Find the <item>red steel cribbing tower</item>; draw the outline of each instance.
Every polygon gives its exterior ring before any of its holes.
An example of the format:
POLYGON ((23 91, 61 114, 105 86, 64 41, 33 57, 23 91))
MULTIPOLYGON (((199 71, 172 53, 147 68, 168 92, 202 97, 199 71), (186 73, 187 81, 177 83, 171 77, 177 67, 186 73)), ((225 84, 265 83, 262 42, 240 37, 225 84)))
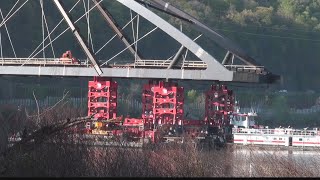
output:
POLYGON ((150 80, 148 84, 144 85, 143 91, 142 102, 143 103, 142 110, 142 117, 145 121, 145 125, 155 128, 160 124, 177 125, 181 125, 184 112, 183 108, 184 102, 184 91, 183 87, 178 87, 177 83, 160 81, 156 81, 150 80))
POLYGON ((233 113, 234 109, 234 100, 233 91, 227 89, 227 86, 223 85, 211 85, 211 89, 206 92, 205 113, 205 123, 211 126, 218 127, 220 127, 219 128, 228 126, 230 123, 230 115, 233 113))
POLYGON ((179 137, 184 134, 190 135, 195 138, 202 138, 219 132, 226 133, 225 129, 230 125, 230 116, 233 112, 234 106, 234 101, 233 92, 223 85, 212 85, 210 89, 206 92, 205 113, 205 120, 191 120, 183 119, 184 111, 184 87, 179 87, 177 83, 155 80, 151 80, 143 86, 142 103, 142 118, 125 118, 121 123, 114 121, 119 119, 117 116, 117 90, 118 84, 109 78, 95 77, 93 81, 89 81, 88 104, 88 116, 93 115, 94 125, 88 122, 86 125, 87 132, 94 134, 106 134, 112 136, 116 136, 131 141, 150 141, 154 143, 175 140, 179 137))
POLYGON ((88 94, 88 116, 90 116, 95 113, 96 113, 93 118, 93 119, 98 120, 102 120, 115 119, 117 116, 117 90, 118 86, 117 82, 111 80, 111 78, 98 77, 94 77, 94 81, 89 81, 88 85, 89 89, 88 94))

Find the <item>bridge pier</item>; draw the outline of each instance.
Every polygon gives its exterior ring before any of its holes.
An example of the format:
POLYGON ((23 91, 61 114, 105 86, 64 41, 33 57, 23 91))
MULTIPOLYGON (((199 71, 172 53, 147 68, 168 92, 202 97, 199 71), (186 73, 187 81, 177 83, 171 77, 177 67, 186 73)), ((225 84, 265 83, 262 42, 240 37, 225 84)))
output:
POLYGON ((94 77, 94 81, 89 81, 88 86, 88 116, 89 116, 93 115, 94 120, 115 119, 117 116, 117 92, 118 84, 110 78, 100 77, 94 77))
POLYGON ((177 83, 160 81, 154 80, 150 80, 148 84, 144 85, 143 92, 142 102, 143 104, 142 117, 147 124, 152 124, 156 126, 164 124, 171 125, 181 125, 184 111, 183 107, 184 103, 184 87, 179 87, 177 83))
POLYGON ((161 130, 161 136, 167 137, 161 140, 175 139, 180 138, 183 133, 188 134, 195 138, 216 135, 223 135, 224 129, 229 127, 231 115, 233 112, 234 101, 233 92, 224 85, 215 84, 206 92, 205 111, 205 119, 195 120, 190 120, 184 119, 184 88, 179 86, 175 82, 159 80, 151 80, 143 86, 142 95, 142 111, 141 118, 123 118, 117 116, 117 92, 118 84, 110 78, 100 77, 94 77, 93 81, 89 81, 88 86, 88 116, 93 116, 94 124, 91 128, 100 130, 96 131, 90 131, 91 133, 106 134, 118 135, 129 134, 143 141, 146 138, 154 142, 160 138, 154 136, 159 136, 161 130))
POLYGON ((233 91, 228 89, 226 85, 214 84, 216 85, 211 85, 211 88, 206 92, 205 109, 205 124, 209 126, 207 127, 212 127, 212 133, 217 134, 222 133, 225 137, 227 140, 229 135, 228 133, 231 132, 227 129, 230 128, 230 120, 234 111, 234 105, 235 101, 233 91), (219 132, 214 132, 217 131, 219 132))

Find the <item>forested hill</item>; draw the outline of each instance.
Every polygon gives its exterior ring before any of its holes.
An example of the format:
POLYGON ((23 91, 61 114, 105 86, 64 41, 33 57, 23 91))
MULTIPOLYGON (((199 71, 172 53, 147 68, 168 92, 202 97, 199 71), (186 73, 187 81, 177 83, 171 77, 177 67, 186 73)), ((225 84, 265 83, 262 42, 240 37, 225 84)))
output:
POLYGON ((172 1, 187 10, 193 15, 199 17, 203 22, 216 29, 239 44, 251 55, 256 58, 263 64, 270 68, 271 70, 284 76, 284 88, 292 90, 305 90, 312 89, 318 91, 320 87, 320 70, 320 52, 320 0, 213 0, 201 1, 197 0, 183 1, 172 1))
MULTIPOLYGON (((169 0, 169 2, 178 6, 197 18, 204 23, 228 37, 238 44, 261 63, 273 72, 284 76, 282 88, 295 91, 301 91, 312 90, 319 91, 320 87, 320 51, 318 50, 320 46, 320 0, 169 0)), ((22 56, 30 56, 25 51, 31 46, 30 42, 35 43, 35 47, 42 39, 41 20, 41 12, 39 8, 39 1, 35 0, 31 0, 31 2, 21 9, 21 13, 15 16, 13 21, 8 23, 8 28, 15 43, 16 53, 22 56)), ((153 47, 143 55, 149 57, 155 57, 159 54, 169 56, 179 49, 179 44, 175 43, 169 39, 163 39, 161 33, 157 33, 156 36, 152 36, 151 41, 143 43, 139 48, 153 47), (168 48, 161 51, 160 48, 168 48)), ((112 31, 106 29, 101 17, 93 11, 91 20, 93 36, 94 41, 103 39, 107 40, 114 35, 108 33, 112 31)), ((61 40, 54 43, 57 55, 68 49, 74 50, 77 56, 84 55, 76 52, 75 48, 79 48, 73 37, 64 35, 61 40)), ((44 0, 47 20, 49 25, 49 29, 53 28, 61 18, 60 14, 55 10, 53 3, 44 0)), ((121 13, 128 15, 129 11, 120 6, 114 1, 105 1, 104 4, 117 18, 121 26, 128 21, 124 18, 118 18, 121 13)), ((201 38, 197 41, 203 46, 207 47, 209 52, 215 57, 222 58, 225 52, 223 52, 205 38, 201 38)), ((111 57, 107 52, 113 51, 117 52, 124 48, 118 43, 113 43, 101 53, 99 54, 99 58, 107 59, 111 57)), ((1 28, 2 38, 4 45, 4 56, 12 56, 11 48, 5 36, 6 32, 4 28, 1 28)), ((3 0, 0 4, 3 14, 7 14, 11 7, 14 5, 15 1, 3 0)), ((83 4, 74 9, 78 15, 83 14, 83 4)), ((77 1, 64 1, 68 9, 77 1)), ((86 21, 81 21, 78 25, 86 30, 86 21)), ((96 49, 106 41, 97 42, 96 49)), ((65 24, 56 31, 61 32, 66 26, 65 24)), ((50 57, 50 48, 47 48, 46 55, 50 57)), ((197 35, 193 32, 189 32, 193 36, 197 35)), ((141 30, 141 35, 147 31, 141 30)), ((56 36, 60 33, 52 33, 56 36)), ((86 31, 81 31, 86 35, 86 31)), ((174 22, 173 18, 169 21, 174 22)))

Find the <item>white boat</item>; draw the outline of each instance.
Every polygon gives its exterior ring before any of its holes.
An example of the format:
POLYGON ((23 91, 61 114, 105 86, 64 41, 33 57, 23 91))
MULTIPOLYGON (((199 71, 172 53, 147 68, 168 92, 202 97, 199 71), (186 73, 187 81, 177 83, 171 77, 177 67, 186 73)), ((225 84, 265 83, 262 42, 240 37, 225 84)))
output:
POLYGON ((254 119, 258 115, 254 112, 244 113, 240 113, 239 108, 238 108, 231 119, 230 123, 233 125, 232 133, 233 137, 233 143, 247 145, 251 144, 258 145, 268 145, 283 146, 306 147, 320 147, 320 131, 316 128, 311 129, 304 128, 304 129, 282 128, 281 127, 273 129, 269 129, 266 125, 266 127, 260 126, 260 128, 256 125, 254 119))
POLYGON ((263 128, 265 129, 241 128, 232 128, 233 138, 233 142, 236 144, 241 144, 246 145, 250 144, 265 145, 289 146, 299 146, 303 147, 307 146, 314 147, 320 147, 320 132, 317 127, 311 130, 302 129, 282 128, 269 129, 263 128))

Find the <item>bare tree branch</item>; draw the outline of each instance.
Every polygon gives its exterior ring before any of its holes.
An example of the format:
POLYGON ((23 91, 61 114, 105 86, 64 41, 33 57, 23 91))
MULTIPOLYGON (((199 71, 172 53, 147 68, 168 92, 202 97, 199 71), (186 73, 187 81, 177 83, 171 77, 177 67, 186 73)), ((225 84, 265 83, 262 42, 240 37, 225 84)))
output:
POLYGON ((40 111, 37 99, 33 90, 33 94, 37 107, 37 118, 36 125, 39 129, 40 125, 40 111))
MULTIPOLYGON (((64 101, 67 96, 69 92, 68 90, 65 94, 65 90, 62 97, 59 101, 58 101, 52 106, 47 108, 44 110, 43 111, 43 112, 37 115, 29 115, 25 109, 26 115, 28 118, 32 118, 37 116, 40 117, 42 116, 49 111, 53 109, 57 106, 62 102, 64 101)), ((65 102, 65 103, 60 106, 64 106, 68 101, 65 102)), ((39 108, 38 111, 39 113, 39 108)))

